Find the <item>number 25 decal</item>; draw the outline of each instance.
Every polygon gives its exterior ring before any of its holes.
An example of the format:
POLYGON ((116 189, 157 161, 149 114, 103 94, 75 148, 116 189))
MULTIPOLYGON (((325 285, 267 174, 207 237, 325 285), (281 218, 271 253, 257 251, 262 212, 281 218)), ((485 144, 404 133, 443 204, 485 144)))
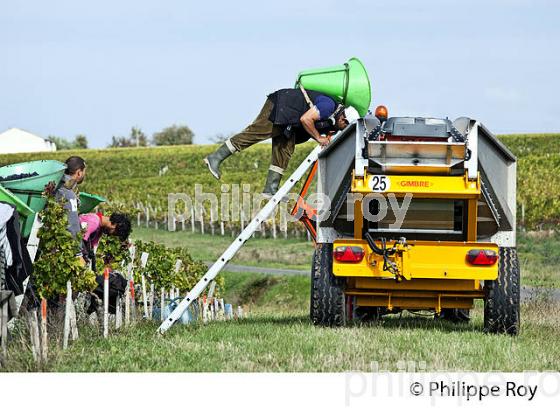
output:
POLYGON ((387 176, 383 175, 374 175, 371 181, 371 188, 373 192, 383 192, 387 191, 390 187, 390 180, 387 176))

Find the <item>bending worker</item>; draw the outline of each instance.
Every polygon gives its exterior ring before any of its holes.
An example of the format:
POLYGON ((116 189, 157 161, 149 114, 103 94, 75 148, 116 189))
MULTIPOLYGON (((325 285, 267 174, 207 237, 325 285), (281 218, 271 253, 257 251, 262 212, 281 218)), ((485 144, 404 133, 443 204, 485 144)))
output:
POLYGON ((323 147, 330 143, 330 136, 335 132, 343 129, 351 122, 359 118, 358 112, 352 106, 346 107, 339 105, 330 97, 324 94, 299 88, 300 89, 282 89, 270 94, 256 119, 241 132, 230 138, 213 153, 206 157, 204 161, 215 178, 220 179, 219 166, 223 160, 236 152, 241 151, 259 142, 272 138, 272 156, 267 178, 263 193, 269 196, 274 195, 278 190, 282 176, 294 151, 296 144, 302 143, 312 138, 323 147))

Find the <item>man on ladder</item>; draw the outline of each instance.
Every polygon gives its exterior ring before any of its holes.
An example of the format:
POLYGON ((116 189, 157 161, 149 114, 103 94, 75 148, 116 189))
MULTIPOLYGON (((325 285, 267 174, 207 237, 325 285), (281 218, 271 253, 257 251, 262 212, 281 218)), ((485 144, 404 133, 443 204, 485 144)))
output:
POLYGON ((328 145, 330 141, 330 136, 335 132, 343 129, 351 122, 359 118, 358 112, 350 106, 337 105, 335 101, 327 95, 300 87, 295 89, 282 89, 270 94, 256 119, 241 132, 230 138, 213 153, 206 157, 204 161, 215 178, 220 179, 219 167, 222 161, 236 152, 241 151, 259 142, 272 138, 272 156, 267 178, 263 192, 266 196, 271 197, 276 193, 280 185, 280 181, 297 144, 305 142, 311 137, 322 146, 328 145))

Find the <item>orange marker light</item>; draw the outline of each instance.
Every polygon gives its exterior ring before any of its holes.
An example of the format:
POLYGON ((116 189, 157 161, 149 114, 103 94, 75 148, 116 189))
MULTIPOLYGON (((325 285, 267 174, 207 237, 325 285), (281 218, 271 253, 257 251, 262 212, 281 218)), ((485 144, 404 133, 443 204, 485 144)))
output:
POLYGON ((380 105, 376 107, 375 112, 375 117, 376 117, 381 121, 385 121, 388 117, 388 112, 387 108, 384 105, 380 105))

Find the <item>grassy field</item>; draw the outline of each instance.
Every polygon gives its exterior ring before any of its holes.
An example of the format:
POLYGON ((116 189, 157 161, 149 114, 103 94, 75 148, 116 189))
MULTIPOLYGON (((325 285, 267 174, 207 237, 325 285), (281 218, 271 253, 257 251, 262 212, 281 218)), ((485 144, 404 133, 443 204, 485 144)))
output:
MULTIPOLYGON (((25 327, 22 322, 9 345, 8 357, 2 371, 107 372, 119 371, 128 372, 192 371, 196 372, 267 371, 324 372, 379 369, 393 371, 408 369, 412 371, 487 371, 560 370, 560 302, 549 299, 545 291, 522 303, 520 336, 516 337, 500 335, 487 335, 482 332, 483 321, 482 302, 477 300, 470 324, 456 324, 408 313, 387 316, 377 322, 352 325, 346 328, 322 328, 313 326, 308 319, 310 281, 307 275, 274 276, 256 273, 225 273, 225 300, 235 305, 242 305, 248 314, 246 319, 189 326, 174 326, 164 337, 156 335, 157 323, 143 322, 134 327, 111 333, 110 339, 103 339, 98 328, 82 323, 80 333, 82 337, 64 352, 60 348, 61 331, 52 329, 50 333, 49 362, 40 368, 33 362, 25 327)), ((524 285, 560 288, 560 233, 519 233, 519 250, 524 285)), ((307 269, 313 245, 302 240, 275 240, 258 238, 248 242, 233 262, 244 265, 298 269, 307 269)), ((232 238, 181 232, 174 233, 136 228, 134 238, 161 242, 171 246, 187 246, 195 258, 213 260, 230 242, 232 238)))
MULTIPOLYGON (((313 243, 294 238, 282 239, 268 239, 259 238, 257 233, 257 237, 250 240, 243 246, 232 262, 237 264, 292 269, 308 269, 313 251, 313 243)), ((184 231, 168 232, 168 231, 134 227, 132 235, 133 239, 140 239, 144 241, 155 241, 170 247, 187 247, 194 258, 209 262, 215 261, 234 239, 230 236, 224 236, 195 233, 184 231)))
MULTIPOLYGON (((522 272, 522 284, 537 287, 560 288, 560 233, 537 232, 531 233, 518 232, 518 249, 522 272)), ((263 239, 257 237, 247 242, 231 263, 244 265, 290 269, 309 270, 313 249, 313 244, 305 240, 291 239, 263 239)), ((135 228, 133 234, 134 238, 159 242, 171 246, 186 246, 194 257, 201 260, 212 262, 223 252, 232 241, 231 237, 204 235, 185 231, 171 232, 142 228, 135 228)))
MULTIPOLYGON (((336 329, 313 327, 308 319, 309 278, 296 276, 274 277, 257 274, 226 273, 227 295, 228 300, 247 304, 248 317, 242 320, 191 326, 175 326, 164 337, 156 335, 157 323, 144 323, 117 333, 105 340, 92 328, 82 329, 82 337, 65 352, 51 346, 50 361, 42 370, 70 372, 95 372, 134 371, 149 372, 172 371, 216 372, 247 371, 309 371, 314 372, 362 370, 367 372, 374 366, 382 370, 403 370, 406 362, 408 370, 447 371, 487 371, 560 370, 560 324, 557 319, 560 312, 560 305, 538 300, 523 305, 521 334, 517 337, 486 335, 482 333, 482 304, 477 304, 472 321, 468 324, 456 325, 435 319, 404 314, 389 316, 378 322, 336 329)), ((14 371, 33 371, 37 369, 27 348, 15 341, 11 345, 5 370, 14 371)))

